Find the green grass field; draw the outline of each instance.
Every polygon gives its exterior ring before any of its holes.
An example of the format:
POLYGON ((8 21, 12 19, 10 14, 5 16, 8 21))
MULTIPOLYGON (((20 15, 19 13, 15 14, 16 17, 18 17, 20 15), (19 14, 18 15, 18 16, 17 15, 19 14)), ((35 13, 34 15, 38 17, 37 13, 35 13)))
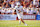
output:
POLYGON ((21 21, 21 24, 19 24, 19 21, 9 20, 0 20, 0 27, 40 27, 40 20, 24 20, 26 24, 27 22, 28 26, 25 26, 21 21))

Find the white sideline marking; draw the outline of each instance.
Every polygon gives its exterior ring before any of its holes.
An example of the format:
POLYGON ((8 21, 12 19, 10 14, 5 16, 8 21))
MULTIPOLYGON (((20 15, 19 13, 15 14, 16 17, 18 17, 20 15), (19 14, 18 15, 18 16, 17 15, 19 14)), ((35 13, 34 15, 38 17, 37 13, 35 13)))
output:
MULTIPOLYGON (((30 26, 40 26, 40 25, 27 25, 30 26)), ((24 25, 17 25, 14 27, 19 26, 26 26, 24 25)))

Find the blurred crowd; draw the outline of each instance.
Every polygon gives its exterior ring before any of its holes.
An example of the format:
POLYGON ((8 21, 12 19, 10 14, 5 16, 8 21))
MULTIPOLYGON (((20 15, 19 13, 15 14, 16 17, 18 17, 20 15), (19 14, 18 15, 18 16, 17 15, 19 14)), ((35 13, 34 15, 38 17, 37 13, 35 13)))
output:
POLYGON ((0 0, 0 8, 13 8, 17 5, 15 4, 19 2, 23 7, 26 6, 24 7, 29 7, 31 4, 33 6, 34 4, 36 8, 37 7, 39 6, 39 0, 0 0))
POLYGON ((14 9, 22 10, 23 12, 23 14, 40 14, 40 10, 39 5, 40 7, 39 2, 39 0, 34 0, 36 1, 32 0, 0 0, 0 14, 7 14, 5 13, 10 14, 14 14, 14 9), (4 9, 5 7, 7 9, 4 9), (1 9, 2 7, 3 9, 1 9))
MULTIPOLYGON (((22 8, 24 9, 17 9, 22 12, 21 13, 25 14, 23 15, 30 14, 40 15, 40 8, 22 8)), ((6 14, 10 14, 15 15, 16 13, 14 8, 7 8, 3 9, 0 9, 0 14, 4 14, 2 15, 6 14)))

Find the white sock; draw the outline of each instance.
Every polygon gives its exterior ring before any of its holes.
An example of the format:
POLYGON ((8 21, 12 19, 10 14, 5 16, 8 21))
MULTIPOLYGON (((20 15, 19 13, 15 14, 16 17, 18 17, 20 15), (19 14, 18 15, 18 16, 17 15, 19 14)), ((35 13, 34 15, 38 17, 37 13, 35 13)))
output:
POLYGON ((19 19, 19 24, 21 24, 21 21, 19 19))
POLYGON ((27 26, 27 24, 25 22, 24 24, 27 26))

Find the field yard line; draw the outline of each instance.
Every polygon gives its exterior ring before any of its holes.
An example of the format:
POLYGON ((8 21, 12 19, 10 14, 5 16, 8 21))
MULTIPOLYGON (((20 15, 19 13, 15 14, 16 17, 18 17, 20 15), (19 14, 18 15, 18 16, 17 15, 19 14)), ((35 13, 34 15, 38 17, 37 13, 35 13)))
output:
MULTIPOLYGON (((30 26, 40 26, 40 25, 27 25, 30 26)), ((16 26, 26 26, 24 25, 17 25, 16 23, 16 26)))

